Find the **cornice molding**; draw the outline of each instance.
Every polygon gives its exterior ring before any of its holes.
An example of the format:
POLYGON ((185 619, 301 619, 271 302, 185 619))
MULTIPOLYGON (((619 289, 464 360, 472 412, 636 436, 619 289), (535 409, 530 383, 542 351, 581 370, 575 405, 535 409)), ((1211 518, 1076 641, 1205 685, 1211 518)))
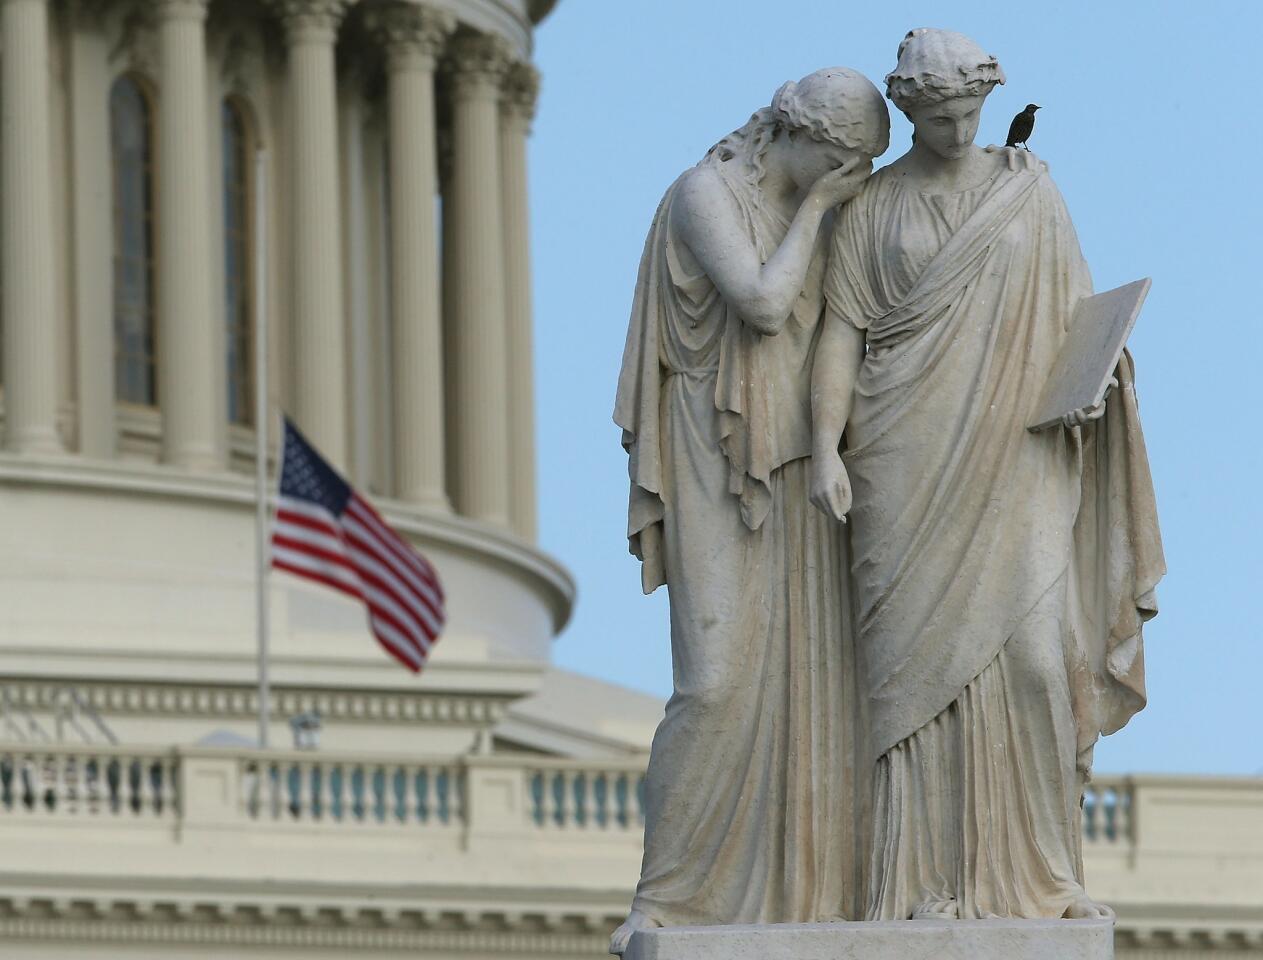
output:
POLYGON ((506 909, 491 902, 452 910, 440 901, 405 905, 397 902, 259 898, 222 893, 160 898, 81 893, 68 889, 66 894, 0 895, 0 939, 13 940, 206 944, 364 950, 405 950, 422 953, 461 953, 557 956, 590 956, 599 954, 608 946, 608 934, 621 918, 608 910, 583 909, 562 891, 547 905, 533 903, 525 909, 506 909))
MULTIPOLYGON (((61 690, 71 684, 90 706, 111 716, 247 718, 257 717, 257 691, 247 684, 169 684, 93 680, 73 681, 13 677, 4 684, 17 705, 36 711, 55 710, 61 690)), ((341 722, 414 722, 461 727, 496 724, 516 696, 481 693, 457 693, 303 688, 274 685, 270 694, 273 717, 278 720, 303 712, 317 709, 324 718, 341 722)))
MULTIPOLYGON (((490 904, 451 910, 439 904, 408 906, 390 902, 345 902, 333 898, 280 900, 216 894, 162 898, 87 894, 67 889, 66 895, 0 895, 0 939, 33 941, 198 944, 356 950, 405 950, 419 953, 569 956, 599 955, 606 947, 608 932, 620 919, 617 914, 566 903, 566 891, 558 891, 553 904, 507 909, 490 904)), ((1127 950, 1233 952, 1263 948, 1263 921, 1211 921, 1193 925, 1152 922, 1134 925, 1120 918, 1116 932, 1116 945, 1127 950)))

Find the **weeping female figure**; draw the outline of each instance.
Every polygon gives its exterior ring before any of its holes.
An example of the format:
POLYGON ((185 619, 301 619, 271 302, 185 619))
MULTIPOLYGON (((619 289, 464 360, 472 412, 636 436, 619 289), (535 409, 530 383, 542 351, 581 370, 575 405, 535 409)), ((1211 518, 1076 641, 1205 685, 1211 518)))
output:
POLYGON ((867 919, 948 918, 1108 918, 1112 911, 1090 899, 1083 886, 1079 803, 1097 737, 1120 728, 1144 703, 1141 624, 1156 613, 1154 589, 1164 570, 1155 507, 1127 354, 1116 372, 1118 386, 1103 405, 1066 415, 1063 425, 1033 434, 1026 429, 1081 298, 1091 294, 1091 281, 1064 203, 1045 168, 1029 153, 973 145, 984 99, 1005 78, 996 60, 960 34, 923 28, 907 34, 886 94, 916 127, 912 150, 871 178, 835 222, 826 281, 827 315, 813 370, 813 502, 838 519, 851 516, 852 573, 875 781, 867 919))
POLYGON ((675 688, 653 741, 647 775, 644 861, 631 915, 612 938, 611 951, 621 954, 634 930, 661 925, 823 920, 845 913, 859 873, 849 798, 855 796, 849 685, 849 602, 840 589, 844 564, 840 527, 809 505, 810 383, 813 352, 819 337, 827 234, 820 228, 834 207, 855 195, 888 141, 888 114, 878 89, 855 71, 832 67, 786 85, 744 126, 725 138, 669 188, 654 218, 641 262, 614 412, 630 459, 629 545, 640 559, 645 592, 668 585, 675 688))

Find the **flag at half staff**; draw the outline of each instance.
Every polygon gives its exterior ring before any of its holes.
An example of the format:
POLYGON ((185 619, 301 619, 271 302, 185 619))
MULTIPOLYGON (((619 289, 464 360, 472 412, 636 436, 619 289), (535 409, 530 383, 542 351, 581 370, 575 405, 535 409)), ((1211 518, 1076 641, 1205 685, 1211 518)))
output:
POLYGON ((408 669, 420 672, 445 622, 444 595, 438 578, 431 564, 387 525, 374 508, 318 454, 286 417, 278 508, 271 543, 272 566, 332 587, 364 603, 370 628, 379 643, 408 669))

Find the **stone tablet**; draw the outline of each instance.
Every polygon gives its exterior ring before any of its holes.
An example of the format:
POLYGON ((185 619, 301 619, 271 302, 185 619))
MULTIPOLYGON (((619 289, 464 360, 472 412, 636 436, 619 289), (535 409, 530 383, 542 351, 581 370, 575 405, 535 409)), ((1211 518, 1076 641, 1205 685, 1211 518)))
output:
POLYGON ((1036 410, 1036 415, 1027 428, 1033 432, 1060 424, 1064 416, 1100 403, 1151 285, 1151 280, 1146 278, 1082 300, 1076 305, 1070 335, 1055 362, 1036 410))

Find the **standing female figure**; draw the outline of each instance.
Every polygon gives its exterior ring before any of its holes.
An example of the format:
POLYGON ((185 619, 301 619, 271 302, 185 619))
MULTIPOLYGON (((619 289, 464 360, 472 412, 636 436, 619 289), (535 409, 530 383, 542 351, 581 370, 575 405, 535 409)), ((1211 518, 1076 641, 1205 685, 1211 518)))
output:
POLYGON ((771 102, 675 182, 659 205, 643 252, 614 412, 628 453, 631 484, 628 537, 647 592, 668 584, 675 688, 653 742, 645 789, 645 853, 631 915, 611 941, 612 952, 622 952, 634 930, 643 926, 808 920, 840 914, 853 871, 852 830, 844 818, 845 745, 843 616, 839 530, 809 505, 810 371, 821 318, 824 247, 820 225, 831 208, 853 197, 888 141, 888 115, 880 94, 860 73, 835 67, 783 85, 771 102))
POLYGON ((974 146, 983 100, 1004 77, 996 61, 959 33, 923 29, 907 34, 887 94, 916 127, 913 149, 873 177, 836 219, 830 253, 825 329, 815 357, 813 501, 839 519, 850 511, 858 639, 875 770, 873 859, 869 878, 868 919, 1110 917, 1083 889, 1079 801, 1097 736, 1117 730, 1144 702, 1141 623, 1156 613, 1153 590, 1164 569, 1153 497, 1127 356, 1107 406, 1069 415, 1064 426, 1032 434, 1026 428, 1069 328, 1074 308, 1092 287, 1063 199, 1040 163, 1014 152, 974 146))

